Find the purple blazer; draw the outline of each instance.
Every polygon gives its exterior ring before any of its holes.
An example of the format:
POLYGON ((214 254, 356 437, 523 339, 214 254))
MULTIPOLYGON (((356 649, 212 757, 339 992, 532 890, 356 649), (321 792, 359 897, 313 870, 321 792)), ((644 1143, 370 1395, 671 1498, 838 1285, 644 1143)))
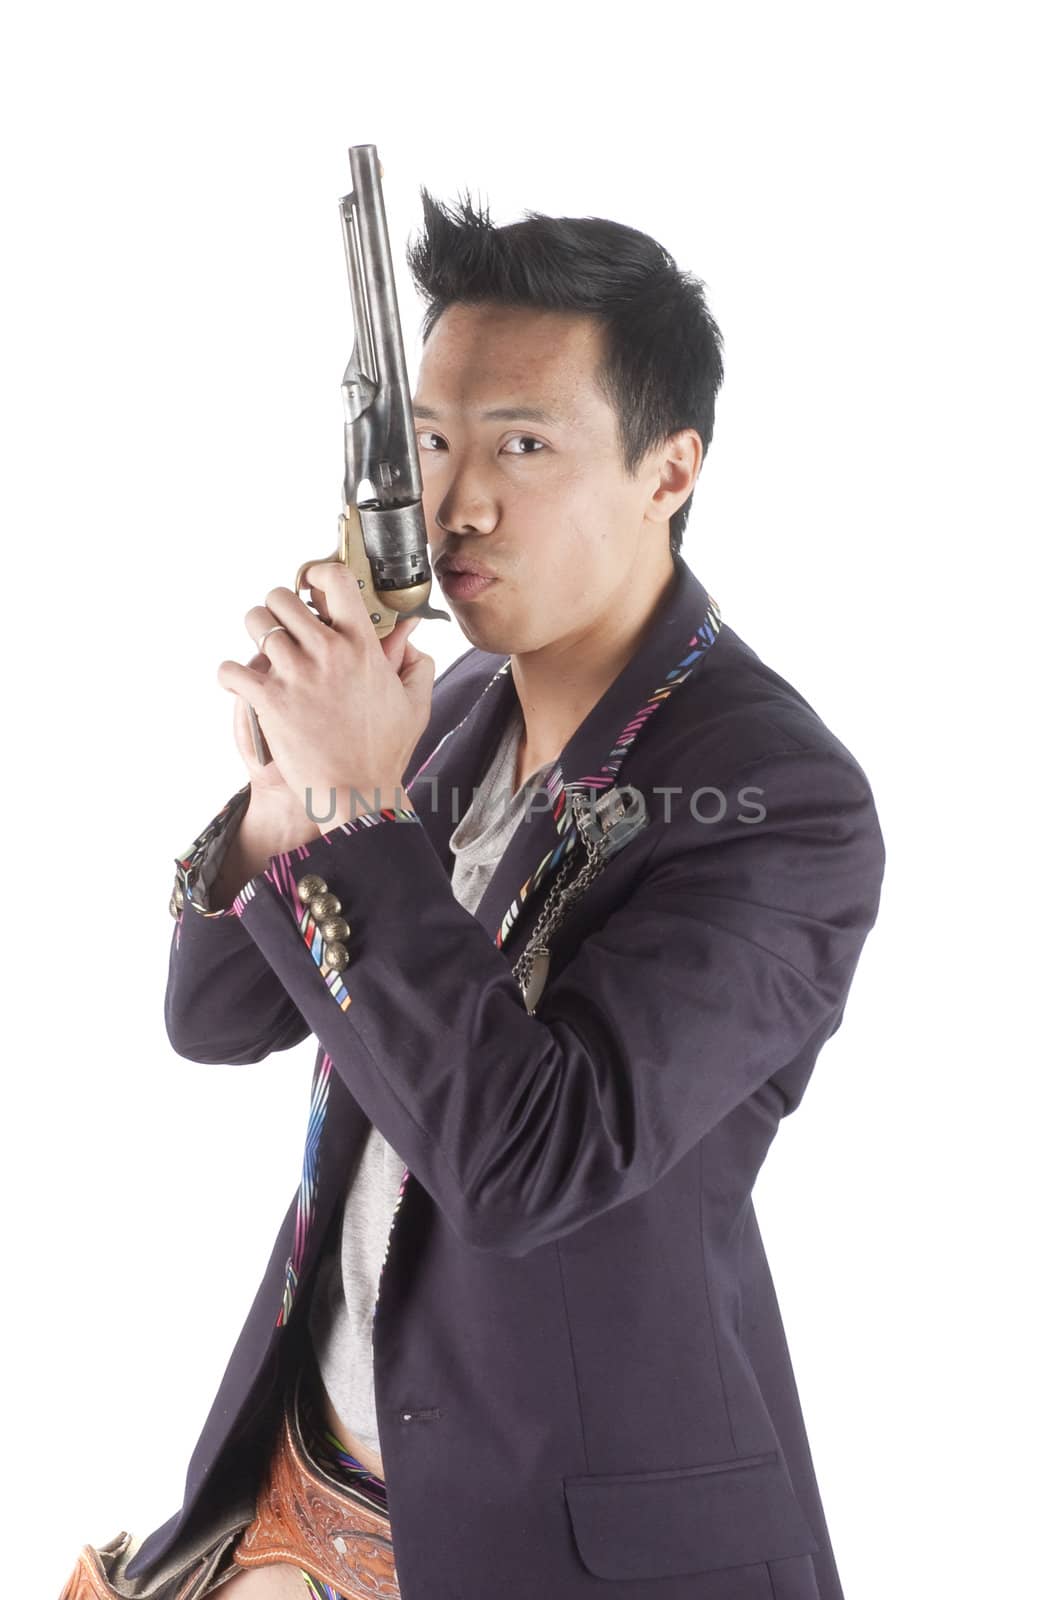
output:
POLYGON ((833 1600, 841 1594, 786 1342, 750 1193, 780 1121, 799 1104, 821 1047, 839 1026, 860 953, 877 914, 885 857, 873 796, 862 768, 798 692, 737 637, 684 560, 636 653, 564 746, 544 803, 517 829, 474 915, 453 899, 448 836, 470 802, 516 699, 508 658, 470 649, 436 680, 431 719, 404 777, 413 812, 378 811, 275 858, 214 916, 192 904, 202 862, 217 859, 247 800, 241 790, 182 859, 164 1016, 174 1050, 195 1062, 253 1063, 314 1033, 318 1041, 304 1171, 190 1461, 183 1505, 142 1543, 125 1575, 149 1581, 192 1538, 248 1518, 277 1422, 286 1372, 305 1350, 305 1315, 323 1245, 338 1220, 367 1117, 406 1162, 374 1312, 374 1377, 397 1575, 404 1600, 579 1600, 615 1579, 640 1600, 833 1600), (549 979, 532 1015, 512 972, 558 870, 580 841, 566 796, 616 786, 637 797, 647 821, 592 882, 553 938, 549 979), (338 972, 297 885, 310 873, 325 879, 350 927, 348 965, 338 972))

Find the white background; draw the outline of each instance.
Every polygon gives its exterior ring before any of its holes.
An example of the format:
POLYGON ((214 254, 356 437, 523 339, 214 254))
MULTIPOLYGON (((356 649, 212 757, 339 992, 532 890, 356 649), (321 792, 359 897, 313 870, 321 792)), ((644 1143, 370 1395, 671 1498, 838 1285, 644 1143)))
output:
MULTIPOLYGON (((24 7, 6 27, 0 93, 4 159, 2 268, 5 767, 5 1439, 16 1464, 4 1568, 10 1593, 56 1595, 83 1542, 151 1531, 181 1505, 185 1468, 299 1175, 314 1041, 254 1067, 193 1065, 171 1052, 162 1023, 174 858, 244 780, 216 665, 252 654, 242 617, 303 560, 332 552, 342 466, 339 382, 352 340, 336 199, 349 187, 348 145, 378 144, 413 384, 420 312, 401 254, 420 217, 417 184, 450 201, 467 184, 503 223, 529 210, 610 217, 649 231, 702 280, 725 337, 725 384, 683 551, 735 630, 806 696, 867 770, 888 852, 883 898, 840 1031, 825 1049, 799 1115, 784 1124, 756 1192, 847 1600, 1045 1593, 1058 1568, 1059 1487, 1057 1098, 1052 1092, 1060 927, 1057 649, 1060 437, 1059 56, 1051 47, 1049 5, 457 6, 292 6, 194 3, 24 7)), ((456 624, 427 623, 416 638, 442 668, 465 646, 456 624)))

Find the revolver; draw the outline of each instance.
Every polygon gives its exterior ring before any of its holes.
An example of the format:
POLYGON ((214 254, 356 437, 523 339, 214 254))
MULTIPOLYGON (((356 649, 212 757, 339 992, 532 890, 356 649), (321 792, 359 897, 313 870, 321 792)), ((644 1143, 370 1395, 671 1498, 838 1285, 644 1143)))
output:
MULTIPOLYGON (((422 501, 422 487, 381 183, 382 168, 374 144, 349 147, 353 190, 339 201, 354 324, 354 346, 341 383, 344 413, 344 457, 343 508, 338 517, 338 549, 328 557, 314 558, 299 565, 294 586, 297 594, 305 585, 305 571, 317 561, 342 561, 355 573, 377 637, 387 637, 400 617, 414 615, 451 621, 449 613, 430 605, 431 573, 422 501), (369 484, 369 493, 359 499, 362 484, 369 484)), ((272 759, 252 704, 245 702, 256 756, 262 765, 272 759)))

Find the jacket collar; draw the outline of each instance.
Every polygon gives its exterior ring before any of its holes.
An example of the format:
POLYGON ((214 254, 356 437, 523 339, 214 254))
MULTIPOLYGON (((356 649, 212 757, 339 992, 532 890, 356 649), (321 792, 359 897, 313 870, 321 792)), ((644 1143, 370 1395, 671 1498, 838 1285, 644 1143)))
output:
MULTIPOLYGON (((591 796, 613 787, 626 754, 665 699, 688 678, 717 637, 721 623, 719 608, 683 559, 678 556, 674 576, 637 650, 570 737, 544 782, 547 796, 537 795, 526 819, 519 822, 474 914, 499 946, 513 944, 513 929, 570 848, 573 831, 565 794, 575 789, 591 796)), ((448 838, 470 804, 517 701, 510 657, 483 653, 486 682, 466 715, 442 738, 406 789, 448 873, 454 864, 448 838)))

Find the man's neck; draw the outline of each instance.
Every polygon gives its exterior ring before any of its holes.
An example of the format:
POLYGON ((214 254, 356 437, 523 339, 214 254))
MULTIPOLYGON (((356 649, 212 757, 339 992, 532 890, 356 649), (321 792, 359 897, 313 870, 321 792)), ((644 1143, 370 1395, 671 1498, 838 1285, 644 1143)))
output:
POLYGON ((666 552, 666 565, 658 564, 647 581, 626 586, 621 598, 578 637, 556 642, 539 650, 511 656, 511 670, 525 726, 518 747, 515 789, 528 774, 559 754, 584 719, 635 654, 652 625, 653 616, 677 572, 670 553, 666 552))

